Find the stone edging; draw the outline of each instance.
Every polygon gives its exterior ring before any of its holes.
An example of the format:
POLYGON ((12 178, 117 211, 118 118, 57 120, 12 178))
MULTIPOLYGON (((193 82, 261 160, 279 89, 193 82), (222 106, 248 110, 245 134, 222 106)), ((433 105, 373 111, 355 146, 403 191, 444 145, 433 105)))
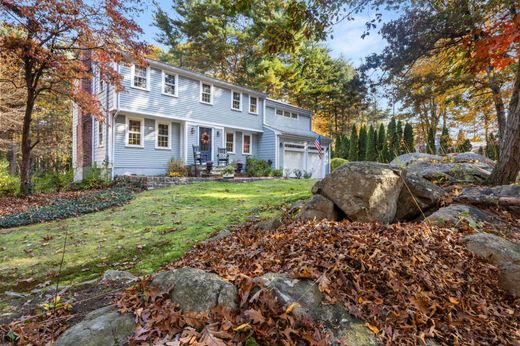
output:
POLYGON ((214 181, 236 183, 244 183, 265 180, 270 180, 279 179, 281 178, 269 177, 238 177, 229 179, 229 178, 216 177, 212 178, 192 177, 178 177, 156 176, 142 176, 127 175, 123 176, 117 176, 114 183, 118 186, 125 186, 129 185, 134 186, 138 186, 149 190, 177 185, 185 185, 200 182, 214 181))

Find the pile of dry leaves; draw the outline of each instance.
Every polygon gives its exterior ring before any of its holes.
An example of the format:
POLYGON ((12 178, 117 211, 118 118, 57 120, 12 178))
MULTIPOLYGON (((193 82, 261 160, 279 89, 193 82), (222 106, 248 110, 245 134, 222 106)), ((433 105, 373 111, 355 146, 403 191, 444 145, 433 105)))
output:
POLYGON ((20 213, 25 212, 29 209, 51 204, 57 199, 76 199, 83 195, 92 193, 92 190, 86 190, 84 191, 72 191, 56 193, 39 194, 23 197, 6 197, 0 198, 0 216, 20 213))
MULTIPOLYGON (((324 221, 317 223, 289 223, 274 231, 258 231, 249 224, 223 239, 199 245, 167 268, 194 267, 214 272, 236 284, 243 291, 244 277, 251 278, 270 272, 286 272, 295 277, 316 280, 330 302, 342 301, 350 313, 365 320, 386 344, 412 345, 421 344, 427 337, 450 344, 514 344, 520 340, 520 301, 509 298, 499 290, 497 283, 497 268, 475 258, 461 243, 461 234, 455 230, 418 224, 379 225, 375 224, 324 221)), ((242 296, 242 309, 238 317, 212 318, 213 333, 232 333, 240 323, 247 323, 248 328, 261 344, 280 344, 316 336, 317 340, 325 340, 318 328, 307 325, 301 329, 295 324, 288 324, 287 333, 292 333, 297 338, 289 338, 277 332, 279 320, 284 311, 265 309, 266 302, 252 307, 243 301, 252 298, 246 294, 242 296), (246 309, 256 311, 247 321, 246 309), (262 321, 254 320, 257 312, 262 316, 262 321)), ((144 304, 135 291, 124 296, 120 303, 131 308, 136 307, 138 316, 157 314, 157 307, 153 302, 144 304)), ((143 329, 138 335, 155 338, 175 335, 168 323, 162 324, 142 324, 143 329)), ((190 337, 200 338, 202 334, 199 328, 197 336, 190 337)))

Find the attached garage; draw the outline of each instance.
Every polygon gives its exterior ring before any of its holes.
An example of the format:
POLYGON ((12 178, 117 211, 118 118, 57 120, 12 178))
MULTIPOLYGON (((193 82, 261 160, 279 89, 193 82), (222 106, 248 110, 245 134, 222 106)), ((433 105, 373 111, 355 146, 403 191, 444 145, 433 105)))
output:
POLYGON ((322 158, 320 159, 318 151, 309 143, 307 145, 299 143, 283 143, 283 170, 292 177, 294 177, 294 170, 299 170, 307 172, 312 172, 312 178, 320 179, 324 177, 324 163, 327 159, 326 153, 324 151, 322 158))

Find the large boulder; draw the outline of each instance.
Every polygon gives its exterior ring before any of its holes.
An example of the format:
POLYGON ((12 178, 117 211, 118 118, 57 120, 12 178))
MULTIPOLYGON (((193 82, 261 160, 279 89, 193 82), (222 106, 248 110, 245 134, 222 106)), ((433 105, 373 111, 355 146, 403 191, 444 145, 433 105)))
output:
POLYGON ((476 153, 470 152, 463 152, 465 153, 461 153, 451 154, 450 157, 453 161, 458 162, 482 163, 490 167, 494 167, 496 162, 482 155, 476 153))
POLYGON ((97 346, 101 345, 105 346, 120 345, 126 344, 127 339, 132 335, 136 327, 136 323, 132 314, 120 314, 114 306, 109 306, 94 311, 86 315, 82 321, 67 330, 58 338, 54 344, 56 346, 97 346))
POLYGON ((285 308, 293 303, 298 303, 292 312, 299 318, 307 318, 317 323, 321 323, 332 332, 338 343, 353 346, 363 346, 378 345, 377 341, 362 321, 350 315, 340 303, 332 304, 324 304, 324 296, 320 291, 318 286, 311 280, 304 280, 292 279, 283 274, 268 273, 255 280, 263 282, 270 292, 281 305, 285 308))
POLYGON ((407 174, 420 176, 431 181, 444 181, 452 183, 460 182, 465 183, 478 183, 487 179, 491 173, 491 169, 484 169, 473 163, 464 163, 444 162, 434 163, 418 161, 407 165, 407 174))
POLYGON ((213 307, 218 306, 222 306, 235 312, 237 308, 237 290, 234 285, 213 273, 209 273, 199 269, 191 268, 182 268, 160 273, 153 279, 152 285, 157 287, 160 292, 169 294, 172 301, 178 304, 184 312, 210 312, 213 307))
POLYGON ((298 220, 320 220, 324 219, 331 220, 337 220, 338 216, 335 207, 334 203, 327 198, 321 195, 313 195, 309 201, 304 205, 298 216, 298 220))
POLYGON ((517 216, 520 216, 520 205, 511 203, 512 199, 520 199, 520 185, 501 185, 503 186, 485 187, 473 187, 465 188, 461 191, 460 195, 455 198, 455 201, 465 203, 481 205, 502 206, 506 208, 517 216))
POLYGON ((443 189, 427 180, 417 175, 408 174, 404 178, 405 180, 405 184, 400 193, 397 204, 397 209, 395 219, 399 221, 411 220, 421 215, 421 211, 424 212, 433 207, 437 206, 440 202, 447 194, 443 189))
POLYGON ((499 286, 507 293, 512 296, 517 298, 520 297, 520 264, 516 263, 508 262, 510 263, 505 263, 500 266, 499 282, 499 286))
POLYGON ((496 235, 488 233, 477 233, 466 236, 464 239, 466 246, 476 257, 490 261, 490 263, 500 266, 509 263, 515 263, 520 264, 520 245, 516 244, 496 235))
POLYGON ((397 208, 397 202, 403 183, 400 170, 391 168, 390 165, 372 162, 350 162, 338 168, 324 179, 318 182, 313 186, 312 191, 315 194, 319 194, 331 200, 352 221, 389 223, 394 219, 397 208))
POLYGON ((426 218, 427 221, 433 222, 439 225, 443 225, 447 223, 457 224, 461 221, 466 221, 471 225, 476 228, 484 223, 493 226, 499 226, 503 225, 503 222, 491 213, 470 205, 458 204, 451 204, 451 205, 441 208, 426 218))
POLYGON ((390 166, 398 168, 406 168, 410 164, 417 161, 426 162, 439 162, 445 159, 441 156, 424 153, 406 153, 395 158, 390 162, 390 166))

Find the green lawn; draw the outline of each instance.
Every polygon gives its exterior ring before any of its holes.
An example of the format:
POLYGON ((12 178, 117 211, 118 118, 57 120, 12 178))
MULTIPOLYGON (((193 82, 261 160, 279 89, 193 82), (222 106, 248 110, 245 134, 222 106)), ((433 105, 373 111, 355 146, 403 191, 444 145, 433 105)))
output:
POLYGON ((4 230, 0 231, 0 292, 10 289, 22 290, 46 281, 55 281, 61 259, 66 230, 68 234, 62 276, 66 283, 78 282, 97 277, 105 270, 111 268, 127 269, 140 274, 152 272, 161 266, 179 257, 196 243, 207 238, 209 234, 225 229, 229 225, 242 223, 248 217, 254 215, 264 218, 277 213, 281 204, 309 197, 313 180, 270 180, 247 183, 210 182, 179 186, 140 193, 128 205, 70 219, 4 230))

